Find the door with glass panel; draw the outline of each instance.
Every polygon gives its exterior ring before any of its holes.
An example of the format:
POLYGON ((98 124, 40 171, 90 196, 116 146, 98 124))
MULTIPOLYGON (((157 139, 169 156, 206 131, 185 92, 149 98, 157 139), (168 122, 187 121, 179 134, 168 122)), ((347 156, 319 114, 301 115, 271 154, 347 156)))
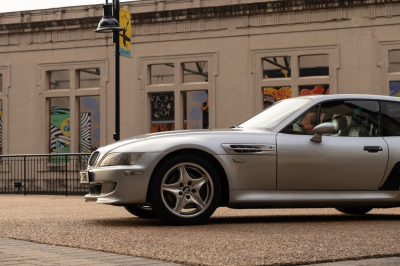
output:
POLYGON ((377 190, 384 175, 388 158, 388 148, 380 133, 379 101, 351 100, 336 100, 322 103, 313 107, 292 122, 277 135, 277 150, 278 154, 277 175, 277 189, 282 190, 377 190), (334 130, 331 134, 322 136, 322 142, 318 143, 309 140, 314 134, 313 130, 315 126, 327 122, 334 124, 334 130))

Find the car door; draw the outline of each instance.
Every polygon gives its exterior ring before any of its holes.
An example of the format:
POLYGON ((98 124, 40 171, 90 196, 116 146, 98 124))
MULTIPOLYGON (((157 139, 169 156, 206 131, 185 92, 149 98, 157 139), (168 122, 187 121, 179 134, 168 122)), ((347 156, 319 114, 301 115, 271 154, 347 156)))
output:
POLYGON ((385 172, 388 159, 388 147, 380 133, 379 101, 353 100, 336 100, 322 103, 313 107, 290 124, 277 135, 277 154, 278 158, 277 169, 277 190, 377 190, 385 172), (324 135, 320 143, 314 142, 309 139, 314 135, 313 128, 317 125, 326 122, 334 123, 334 131, 329 135, 324 135))
POLYGON ((394 191, 399 190, 400 186, 400 181, 399 177, 400 169, 400 102, 382 101, 381 100, 382 127, 382 135, 389 147, 389 158, 386 171, 380 186, 379 190, 390 190, 394 191))

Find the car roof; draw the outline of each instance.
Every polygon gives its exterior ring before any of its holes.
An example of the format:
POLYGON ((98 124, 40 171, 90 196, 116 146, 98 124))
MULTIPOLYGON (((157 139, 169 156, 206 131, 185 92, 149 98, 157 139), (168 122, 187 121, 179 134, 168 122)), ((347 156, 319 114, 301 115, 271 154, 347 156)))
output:
POLYGON ((400 97, 386 96, 379 95, 365 94, 333 94, 329 95, 313 95, 301 96, 298 98, 309 98, 315 100, 322 100, 345 99, 361 99, 370 100, 399 101, 400 103, 400 97))

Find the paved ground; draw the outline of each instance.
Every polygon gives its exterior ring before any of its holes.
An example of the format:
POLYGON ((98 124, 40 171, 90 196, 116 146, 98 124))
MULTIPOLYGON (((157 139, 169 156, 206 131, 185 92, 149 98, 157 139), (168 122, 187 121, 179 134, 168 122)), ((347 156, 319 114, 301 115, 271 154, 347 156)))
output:
POLYGON ((140 258, 124 255, 120 255, 96 251, 92 251, 74 248, 62 247, 35 243, 18 240, 0 238, 0 265, 5 266, 16 266, 33 265, 48 266, 52 265, 63 266, 90 265, 113 266, 125 265, 138 266, 179 266, 179 264, 172 263, 148 259, 140 258))
POLYGON ((314 264, 311 266, 378 266, 376 265, 383 266, 396 266, 400 265, 400 257, 393 257, 389 258, 382 258, 376 259, 362 260, 344 261, 340 262, 336 262, 320 264, 314 264))
MULTIPOLYGON (((46 266, 55 265, 60 266, 91 265, 114 266, 179 266, 184 264, 178 264, 124 255, 73 248, 56 246, 4 238, 0 238, 0 265, 9 266, 16 266, 35 265, 46 266)), ((400 265, 400 257, 394 257, 390 258, 384 258, 364 260, 343 261, 337 262, 318 264, 312 264, 315 266, 373 266, 377 265, 384 266, 396 266, 400 265)))
MULTIPOLYGON (((124 255, 75 248, 71 248, 42 244, 6 238, 0 238, 0 265, 9 266, 16 266, 35 265, 46 266, 55 265, 60 266, 91 265, 114 266, 183 266, 183 264, 179 264, 162 261, 153 260, 124 255)), ((364 260, 343 261, 319 264, 312 264, 315 266, 373 266, 377 265, 384 266, 396 266, 400 265, 400 257, 394 257, 392 258, 384 258, 364 260)))
POLYGON ((84 203, 83 197, 0 195, 0 237, 12 238, 68 247, 77 247, 94 250, 194 265, 294 265, 351 259, 364 259, 383 256, 387 257, 400 255, 400 209, 376 210, 365 216, 351 216, 343 215, 332 209, 268 210, 233 210, 226 208, 220 208, 207 223, 198 226, 178 227, 167 226, 159 220, 145 220, 132 216, 122 208, 91 203, 84 203))

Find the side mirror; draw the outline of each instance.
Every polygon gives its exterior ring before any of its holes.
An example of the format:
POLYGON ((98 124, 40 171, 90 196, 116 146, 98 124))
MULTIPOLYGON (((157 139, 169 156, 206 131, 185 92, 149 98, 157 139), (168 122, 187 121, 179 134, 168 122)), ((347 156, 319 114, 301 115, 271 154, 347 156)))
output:
POLYGON ((334 125, 331 123, 324 123, 315 127, 314 130, 315 134, 310 140, 314 142, 322 142, 322 135, 325 134, 331 134, 334 130, 334 125))

